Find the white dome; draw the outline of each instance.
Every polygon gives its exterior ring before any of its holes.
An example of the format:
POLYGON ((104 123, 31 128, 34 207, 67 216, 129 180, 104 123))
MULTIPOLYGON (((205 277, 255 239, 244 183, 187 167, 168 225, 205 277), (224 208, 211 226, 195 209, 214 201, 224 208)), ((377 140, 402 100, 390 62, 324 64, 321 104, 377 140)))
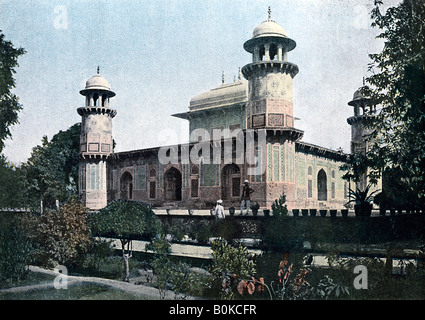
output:
POLYGON ((238 103, 243 103, 247 101, 248 95, 248 81, 239 81, 234 83, 226 84, 222 85, 207 92, 205 92, 194 97, 190 101, 190 107, 189 105, 190 110, 223 106, 238 103))
POLYGON ((266 20, 254 29, 253 34, 253 38, 256 38, 266 36, 270 36, 287 37, 286 33, 282 26, 279 25, 279 24, 272 20, 266 20))
POLYGON ((110 85, 107 80, 100 75, 98 74, 96 74, 87 81, 85 89, 93 89, 110 90, 110 85))
POLYGON ((283 27, 269 17, 269 20, 264 21, 253 30, 253 37, 244 43, 244 49, 250 53, 254 53, 254 48, 267 42, 270 40, 272 40, 274 44, 281 43, 286 53, 292 50, 296 47, 296 42, 288 37, 283 27))
POLYGON ((110 85, 106 79, 99 74, 96 74, 86 81, 86 85, 84 89, 80 91, 80 94, 86 96, 92 92, 98 90, 102 91, 103 93, 110 97, 114 97, 115 93, 114 92, 110 90, 110 85))

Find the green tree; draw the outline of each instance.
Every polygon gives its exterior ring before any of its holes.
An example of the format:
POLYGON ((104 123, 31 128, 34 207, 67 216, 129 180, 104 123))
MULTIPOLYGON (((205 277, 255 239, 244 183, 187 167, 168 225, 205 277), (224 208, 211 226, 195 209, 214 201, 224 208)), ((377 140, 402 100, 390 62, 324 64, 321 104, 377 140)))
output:
POLYGON ((10 138, 11 136, 10 126, 18 123, 18 114, 22 107, 19 103, 18 97, 10 91, 15 87, 15 81, 13 76, 16 72, 14 68, 18 67, 18 57, 24 54, 25 50, 22 48, 15 48, 11 42, 6 40, 4 35, 0 29, 0 152, 2 152, 5 139, 10 138))
POLYGON ((169 254, 171 251, 171 247, 170 242, 166 241, 164 237, 159 238, 155 239, 149 244, 146 247, 147 250, 150 250, 155 253, 155 257, 152 262, 153 269, 157 276, 157 284, 160 296, 160 299, 164 299, 167 286, 170 280, 172 272, 173 264, 169 258, 169 254))
POLYGON ((368 68, 373 74, 366 79, 367 85, 362 88, 362 94, 367 98, 370 109, 367 113, 368 117, 366 125, 374 130, 368 139, 370 147, 365 155, 354 157, 347 168, 356 174, 367 173, 373 181, 387 171, 391 171, 392 175, 396 174, 410 192, 423 200, 425 196, 425 47, 425 4, 423 0, 404 0, 396 6, 388 8, 385 13, 381 12, 382 1, 375 0, 375 8, 371 11, 372 25, 381 31, 377 38, 385 40, 382 52, 369 55, 372 61, 368 68))
POLYGON ((211 279, 209 274, 200 274, 192 270, 189 264, 180 261, 176 262, 170 259, 171 247, 170 243, 165 239, 164 235, 156 238, 146 246, 146 250, 150 250, 155 254, 151 264, 155 273, 157 276, 157 285, 160 295, 160 299, 164 299, 166 295, 166 289, 173 290, 177 298, 177 294, 183 295, 189 295, 200 296, 204 294, 204 290, 208 287, 211 279))
POLYGON ((25 190, 27 201, 27 205, 32 208, 39 208, 41 200, 46 208, 53 208, 57 199, 62 203, 72 199, 77 193, 79 155, 80 122, 70 127, 68 130, 59 132, 49 141, 45 135, 42 140, 42 144, 33 148, 30 158, 22 166, 22 170, 25 177, 25 190))
MULTIPOLYGON (((14 75, 16 72, 15 68, 18 67, 18 58, 26 52, 23 48, 15 48, 10 41, 5 40, 5 36, 0 29, 0 153, 1 153, 5 145, 5 140, 12 136, 10 129, 11 126, 18 123, 18 114, 22 107, 19 103, 18 97, 11 92, 15 85, 14 75)), ((20 171, 1 154, 0 155, 0 207, 21 207, 22 194, 20 191, 21 184, 20 171)))
POLYGON ((162 226, 159 220, 148 205, 137 201, 118 200, 112 202, 95 214, 88 220, 93 236, 102 236, 119 239, 121 243, 125 270, 125 281, 129 282, 129 260, 132 256, 132 240, 138 239, 145 240, 150 240, 162 233, 162 226))
POLYGON ((0 283, 9 283, 24 278, 27 273, 27 266, 32 262, 32 254, 33 244, 28 235, 26 220, 24 215, 13 213, 1 213, 0 218, 0 283))
POLYGON ((211 245, 213 260, 213 264, 211 267, 211 272, 214 278, 213 282, 213 286, 215 289, 220 288, 220 295, 224 298, 232 298, 237 288, 237 279, 247 279, 254 275, 256 272, 255 264, 251 256, 246 247, 240 245, 236 247, 229 245, 227 241, 220 238, 212 241, 211 245))
POLYGON ((22 171, 11 162, 7 161, 6 157, 0 154, 0 208, 20 208, 24 206, 24 192, 23 194, 24 183, 22 171))
POLYGON ((87 250, 91 243, 90 231, 87 225, 87 214, 84 208, 80 202, 75 199, 61 206, 58 210, 50 210, 39 216, 34 216, 31 224, 32 228, 31 234, 34 242, 38 245, 35 252, 36 260, 43 264, 50 267, 54 267, 58 264, 66 265, 74 262, 79 254, 83 253, 87 250))

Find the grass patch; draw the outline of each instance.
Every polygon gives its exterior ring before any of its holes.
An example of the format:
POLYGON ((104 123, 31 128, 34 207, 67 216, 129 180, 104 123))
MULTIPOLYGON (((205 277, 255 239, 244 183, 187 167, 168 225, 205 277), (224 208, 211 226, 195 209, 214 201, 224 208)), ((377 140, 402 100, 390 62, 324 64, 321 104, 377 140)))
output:
POLYGON ((0 289, 5 289, 20 286, 24 286, 37 284, 48 283, 52 283, 55 277, 56 276, 41 273, 33 272, 28 271, 22 279, 18 280, 2 282, 0 282, 0 289))
POLYGON ((153 299, 152 297, 140 294, 134 294, 104 285, 83 282, 70 285, 67 289, 57 289, 53 288, 43 289, 37 289, 21 292, 8 292, 0 293, 0 300, 140 300, 153 299))

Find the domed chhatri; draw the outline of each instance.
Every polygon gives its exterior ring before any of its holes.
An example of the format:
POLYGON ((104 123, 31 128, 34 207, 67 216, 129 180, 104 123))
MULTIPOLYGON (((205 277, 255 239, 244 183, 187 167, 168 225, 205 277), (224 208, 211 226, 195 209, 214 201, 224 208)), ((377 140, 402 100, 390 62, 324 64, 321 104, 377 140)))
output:
POLYGON ((376 112, 376 108, 368 103, 369 99, 366 98, 362 93, 365 87, 364 78, 363 80, 363 86, 356 90, 353 95, 353 99, 347 103, 348 105, 353 107, 354 111, 354 116, 348 118, 347 120, 348 124, 352 125, 358 123, 362 121, 367 117, 373 117, 376 112))
POLYGON ((252 63, 245 65, 242 69, 242 74, 249 81, 248 97, 248 101, 246 105, 246 125, 248 129, 271 129, 281 135, 286 137, 292 143, 301 139, 304 131, 294 128, 293 97, 293 79, 299 71, 297 65, 288 61, 288 52, 295 48, 296 44, 294 40, 288 38, 283 28, 277 23, 271 20, 271 12, 269 7, 268 14, 268 19, 255 28, 253 33, 253 37, 244 43, 244 49, 248 52, 252 54, 252 63))
POLYGON ((110 90, 110 85, 108 81, 102 76, 99 73, 99 66, 97 69, 97 74, 96 74, 86 81, 86 85, 84 89, 80 91, 80 94, 86 96, 91 92, 98 91, 98 92, 107 93, 108 98, 109 97, 114 97, 115 93, 114 92, 110 90))
POLYGON ((87 80, 85 89, 99 89, 110 90, 110 85, 106 79, 99 74, 96 74, 88 80, 87 80))
POLYGON ((253 33, 253 37, 249 40, 245 42, 244 47, 245 50, 251 53, 254 53, 255 49, 259 46, 271 41, 275 43, 280 45, 285 52, 293 50, 296 46, 296 42, 293 40, 287 37, 286 33, 283 27, 271 19, 271 11, 269 6, 268 13, 268 19, 264 21, 254 29, 253 33))
POLYGON ((263 22, 253 30, 253 38, 256 38, 264 36, 272 36, 283 37, 287 37, 286 33, 284 29, 284 28, 274 21, 270 19, 270 16, 269 19, 263 22))
POLYGON ((87 111, 92 112, 87 108, 96 107, 100 107, 109 109, 108 111, 114 116, 116 112, 115 110, 109 108, 110 99, 116 95, 113 91, 110 90, 110 85, 106 79, 99 74, 99 66, 97 69, 97 74, 88 79, 86 83, 85 89, 81 90, 80 94, 86 97, 85 107, 79 108, 78 107, 77 112, 81 115, 87 111))
POLYGON ((348 105, 353 106, 354 106, 359 102, 364 102, 366 100, 364 96, 362 95, 361 90, 363 88, 360 88, 354 92, 352 101, 348 102, 348 105))

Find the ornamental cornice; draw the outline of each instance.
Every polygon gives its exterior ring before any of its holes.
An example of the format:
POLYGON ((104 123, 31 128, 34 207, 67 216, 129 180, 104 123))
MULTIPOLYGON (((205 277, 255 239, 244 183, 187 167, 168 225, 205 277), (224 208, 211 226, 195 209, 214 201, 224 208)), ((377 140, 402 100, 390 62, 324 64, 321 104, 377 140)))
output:
POLYGON ((116 116, 117 112, 115 109, 107 108, 108 107, 92 106, 84 106, 86 107, 81 107, 77 109, 78 114, 81 116, 91 114, 102 114, 110 116, 112 118, 116 116))

